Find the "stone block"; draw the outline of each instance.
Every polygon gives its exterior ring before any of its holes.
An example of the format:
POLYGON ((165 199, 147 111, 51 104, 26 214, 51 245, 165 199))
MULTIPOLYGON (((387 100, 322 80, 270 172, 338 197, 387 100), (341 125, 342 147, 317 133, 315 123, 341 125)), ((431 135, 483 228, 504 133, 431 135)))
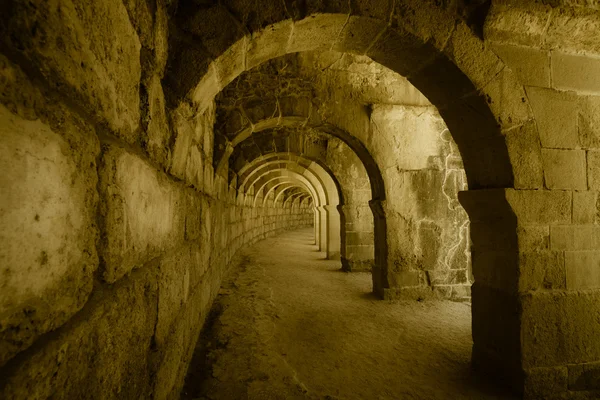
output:
POLYGON ((542 252, 523 252, 519 254, 519 292, 526 292, 532 290, 550 290, 565 289, 566 285, 565 266, 565 257, 563 252, 544 251, 542 252))
POLYGON ((499 43, 492 43, 492 51, 498 55, 516 74, 520 82, 526 86, 550 87, 550 61, 549 52, 532 47, 527 47, 503 44, 499 43))
POLYGON ((560 92, 552 89, 533 87, 527 87, 527 93, 535 118, 538 129, 542 147, 553 148, 563 148, 572 149, 579 147, 578 116, 578 109, 577 98, 575 94, 571 92, 560 92))
POLYGON ((309 51, 330 50, 338 38, 341 31, 348 18, 348 15, 338 14, 316 14, 294 23, 292 31, 287 44, 286 53, 309 51))
POLYGON ((600 39, 597 34, 600 30, 600 22, 598 18, 598 3, 594 2, 574 0, 562 1, 566 7, 558 7, 553 10, 551 19, 547 29, 545 41, 549 47, 571 50, 570 52, 584 52, 593 54, 597 54, 600 50, 600 39))
POLYGON ((541 43, 548 24, 548 20, 547 9, 541 5, 533 5, 528 2, 526 7, 512 4, 503 5, 499 4, 495 5, 491 9, 486 21, 484 34, 487 40, 504 44, 517 45, 536 47, 541 43))
POLYGON ((521 320, 521 335, 523 362, 524 368, 549 367, 560 365, 585 363, 600 359, 600 344, 596 339, 600 334, 600 323, 595 312, 589 310, 597 310, 600 305, 600 293, 596 291, 537 291, 521 296, 522 315, 521 320))
POLYGON ((552 250, 587 250, 600 249, 600 226, 592 225, 558 225, 550 227, 550 242, 552 250))
POLYGON ((4 45, 23 56, 25 62, 41 73, 54 90, 69 98, 101 122, 106 124, 123 139, 131 143, 135 142, 140 119, 139 106, 139 84, 141 75, 140 56, 140 42, 123 2, 116 0, 90 3, 78 0, 61 1, 37 1, 26 3, 17 1, 11 2, 11 11, 0 16, 4 28, 2 38, 4 45))
MULTIPOLYGON (((60 326, 84 306, 92 289, 94 273, 98 265, 95 241, 99 232, 96 225, 97 193, 96 157, 99 151, 99 146, 93 129, 61 107, 48 105, 31 91, 26 93, 31 103, 20 104, 17 100, 9 106, 22 115, 19 116, 0 103, 0 224, 0 366, 20 351, 30 346, 38 336, 60 326)), ((9 92, 18 72, 0 63, 0 85, 9 92)), ((26 92, 29 88, 24 82, 20 89, 26 92)))
POLYGON ((528 399, 536 399, 547 398, 551 395, 555 395, 562 392, 566 392, 569 379, 569 374, 566 366, 560 366, 562 367, 542 368, 533 368, 525 371, 524 389, 525 387, 524 397, 528 399))
POLYGON ((552 55, 552 81, 553 87, 562 90, 573 90, 581 93, 600 94, 600 59, 582 55, 577 55, 554 52, 552 55))
POLYGON ((579 116, 578 120, 579 134, 579 139, 583 148, 600 148, 600 96, 579 96, 579 116))
POLYGON ((386 26, 381 20, 354 16, 350 16, 350 17, 340 33, 332 49, 333 50, 341 52, 350 52, 356 54, 364 54, 368 49, 378 34, 384 30, 386 26))
POLYGON ((482 88, 496 76, 504 67, 503 63, 493 51, 488 46, 484 46, 480 38, 466 21, 461 21, 456 23, 448 43, 444 45, 444 53, 448 54, 450 59, 465 73, 477 88, 482 88))
POLYGON ((598 194, 598 192, 592 191, 585 191, 581 192, 573 192, 573 224, 594 224, 599 222, 600 216, 600 204, 598 194))
POLYGON ((600 251, 596 250, 597 251, 566 251, 565 254, 566 278, 567 288, 571 290, 590 289, 595 289, 600 288, 600 251))
POLYGON ((509 131, 505 135, 507 148, 511 162, 514 178, 514 187, 517 189, 539 189, 543 188, 543 167, 541 151, 538 132, 534 123, 529 121, 529 123, 509 131))
POLYGON ((246 59, 247 69, 250 69, 268 60, 282 56, 286 54, 288 41, 292 32, 293 26, 293 21, 287 20, 272 25, 267 29, 261 30, 253 33, 247 45, 247 52, 246 59))
POLYGON ((568 365, 568 388, 573 391, 596 390, 600 390, 600 362, 593 362, 582 364, 568 365))
POLYGON ((58 396, 65 399, 78 399, 89 398, 92 392, 103 398, 139 398, 142 393, 145 398, 152 388, 150 375, 149 354, 157 316, 156 281, 155 270, 149 268, 136 271, 128 278, 114 285, 96 290, 83 310, 41 344, 28 350, 19 361, 18 368, 9 364, 3 372, 3 383, 0 394, 3 399, 44 399, 58 396))
POLYGON ((600 151, 587 151, 587 165, 588 185, 591 190, 600 190, 600 151))
POLYGON ((519 251, 523 252, 542 251, 549 249, 550 239, 550 235, 549 226, 531 225, 520 225, 517 230, 518 243, 519 247, 519 251))
POLYGON ((108 282, 114 282, 135 268, 156 257, 184 240, 185 230, 185 219, 181 187, 172 182, 163 174, 157 171, 140 158, 120 148, 111 145, 104 148, 103 163, 100 173, 100 183, 104 220, 102 255, 105 265, 102 277, 108 282))
POLYGON ((146 91, 147 99, 147 105, 146 114, 141 116, 147 122, 146 131, 146 138, 144 138, 144 146, 150 158, 165 168, 168 166, 169 148, 171 137, 171 130, 167 119, 163 89, 160 78, 154 75, 144 87, 146 91))
POLYGON ((571 192, 567 191, 549 190, 516 190, 508 189, 506 192, 506 198, 517 218, 519 225, 524 224, 537 224, 541 225, 552 224, 563 224, 571 222, 572 210, 572 199, 571 192))
POLYGON ((487 104, 504 131, 511 128, 525 124, 531 120, 531 113, 529 105, 526 100, 527 96, 525 91, 514 72, 506 67, 480 90, 489 100, 487 104))
POLYGON ((582 150, 569 150, 547 149, 542 149, 542 155, 546 185, 550 189, 564 189, 587 190, 587 173, 586 152, 582 150))

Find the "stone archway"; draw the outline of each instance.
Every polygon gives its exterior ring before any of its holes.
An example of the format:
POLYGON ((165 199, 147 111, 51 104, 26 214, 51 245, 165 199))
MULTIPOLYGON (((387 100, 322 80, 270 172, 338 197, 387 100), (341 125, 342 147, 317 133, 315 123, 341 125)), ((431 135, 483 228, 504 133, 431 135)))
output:
MULTIPOLYGON (((524 202, 536 195, 531 191, 521 190, 514 193, 506 188, 538 189, 543 186, 539 141, 524 91, 511 72, 494 53, 487 49, 463 21, 452 19, 441 7, 428 3, 403 2, 387 9, 382 15, 371 15, 359 6, 351 9, 328 9, 322 14, 315 14, 293 21, 285 13, 269 22, 267 30, 255 29, 250 35, 243 31, 221 47, 214 47, 214 56, 191 49, 182 48, 171 64, 178 75, 186 76, 186 84, 182 86, 174 74, 170 81, 177 89, 170 95, 174 105, 181 99, 192 102, 201 110, 207 107, 217 93, 243 71, 270 59, 287 53, 328 49, 364 55, 405 76, 437 107, 459 148, 464 164, 470 191, 461 195, 461 200, 473 221, 478 221, 483 229, 501 230, 509 239, 511 253, 519 254, 516 236, 518 215, 524 202), (476 214, 472 207, 485 208, 492 203, 497 203, 502 211, 476 214), (194 71, 185 68, 192 61, 207 67, 194 71)), ((485 273, 489 261, 473 256, 473 269, 476 281, 473 291, 474 314, 474 359, 477 364, 494 367, 500 364, 516 387, 522 387, 522 372, 520 343, 521 322, 518 311, 520 300, 511 281, 517 281, 518 257, 507 260, 509 268, 499 269, 492 275, 485 273), (500 333, 505 325, 511 326, 510 340, 500 333), (502 315, 502 323, 488 320, 487 315, 502 315)), ((383 208, 377 199, 370 204, 377 221, 385 221, 383 208)), ((386 272, 374 286, 382 288, 388 285, 390 269, 384 262, 386 272)), ((183 25, 199 20, 197 15, 184 19, 183 25)), ((388 256, 386 251, 375 255, 380 259, 388 256)))

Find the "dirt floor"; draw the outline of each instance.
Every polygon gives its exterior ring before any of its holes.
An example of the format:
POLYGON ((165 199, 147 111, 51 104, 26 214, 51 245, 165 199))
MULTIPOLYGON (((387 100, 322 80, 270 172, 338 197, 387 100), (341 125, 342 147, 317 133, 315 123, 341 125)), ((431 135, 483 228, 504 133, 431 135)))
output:
POLYGON ((303 229, 263 241, 244 251, 239 257, 239 266, 222 288, 196 350, 181 399, 427 399, 513 399, 507 395, 503 395, 474 376, 470 368, 471 345, 470 306, 466 303, 432 301, 420 302, 388 302, 375 299, 370 293, 371 283, 370 273, 341 273, 339 262, 324 260, 324 254, 315 250, 311 229, 303 229))

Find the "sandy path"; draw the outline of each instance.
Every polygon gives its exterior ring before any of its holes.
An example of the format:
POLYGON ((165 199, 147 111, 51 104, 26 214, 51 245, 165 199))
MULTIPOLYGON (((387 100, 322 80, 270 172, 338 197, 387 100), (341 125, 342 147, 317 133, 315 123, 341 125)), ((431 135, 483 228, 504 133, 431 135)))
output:
POLYGON ((430 301, 426 302, 387 302, 374 299, 369 293, 371 288, 370 274, 339 272, 339 262, 323 260, 323 256, 312 243, 312 230, 304 229, 262 241, 240 254, 240 266, 223 287, 215 305, 213 323, 204 333, 192 364, 182 398, 245 399, 508 399, 512 397, 493 394, 494 390, 477 381, 470 370, 471 337, 470 306, 464 303, 430 301))

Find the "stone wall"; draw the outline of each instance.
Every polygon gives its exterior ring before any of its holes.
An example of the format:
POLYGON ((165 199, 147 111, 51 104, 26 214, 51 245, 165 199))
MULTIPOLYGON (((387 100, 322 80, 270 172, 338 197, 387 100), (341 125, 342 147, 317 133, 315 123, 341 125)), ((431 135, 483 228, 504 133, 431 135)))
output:
MULTIPOLYGON (((458 192, 467 189, 466 177, 460 153, 446 125, 436 109, 420 92, 403 77, 365 57, 329 52, 305 53, 299 56, 302 73, 316 81, 315 88, 322 105, 319 111, 327 121, 333 122, 361 140, 378 165, 385 187, 386 198, 384 209, 387 226, 388 266, 391 279, 386 296, 420 298, 435 295, 442 298, 464 299, 470 297, 470 286, 472 282, 468 216, 458 201, 458 192)), ((355 165, 361 161, 346 147, 339 147, 337 139, 327 155, 346 194, 347 247, 356 244, 373 253, 365 244, 373 243, 373 214, 368 207, 371 191, 369 185, 363 185, 362 169, 355 165), (352 225, 347 222, 358 216, 359 225, 352 225), (350 231, 357 231, 354 242, 350 231), (361 208, 353 206, 355 201, 361 208)))
POLYGON ((345 236, 345 257, 342 257, 342 268, 347 271, 359 271, 363 270, 370 271, 374 262, 374 242, 373 215, 368 203, 371 198, 371 191, 367 174, 364 166, 355 153, 339 139, 329 139, 327 150, 327 163, 337 178, 343 191, 344 201, 342 208, 345 220, 344 232, 345 236))
POLYGON ((459 151, 442 119, 435 108, 430 106, 398 105, 374 104, 370 119, 373 137, 379 138, 370 142, 370 147, 381 168, 386 187, 387 199, 384 206, 388 231, 388 263, 398 281, 390 282, 390 287, 398 289, 389 296, 399 295, 412 297, 429 296, 432 290, 438 297, 460 299, 470 297, 471 273, 469 222, 468 216, 458 201, 458 192, 467 189, 466 178, 459 151))
POLYGON ((166 56, 167 5, 160 2, 151 7, 144 3, 114 1, 90 4, 77 2, 12 4, 11 13, 1 15, 2 41, 0 60, 0 218, 0 395, 2 399, 87 398, 178 398, 197 337, 232 258, 238 249, 287 228, 312 225, 314 213, 306 205, 283 208, 279 205, 255 208, 235 205, 235 196, 221 178, 213 179, 212 158, 214 112, 210 110, 197 116, 186 104, 172 110, 167 109, 161 82, 166 56))

